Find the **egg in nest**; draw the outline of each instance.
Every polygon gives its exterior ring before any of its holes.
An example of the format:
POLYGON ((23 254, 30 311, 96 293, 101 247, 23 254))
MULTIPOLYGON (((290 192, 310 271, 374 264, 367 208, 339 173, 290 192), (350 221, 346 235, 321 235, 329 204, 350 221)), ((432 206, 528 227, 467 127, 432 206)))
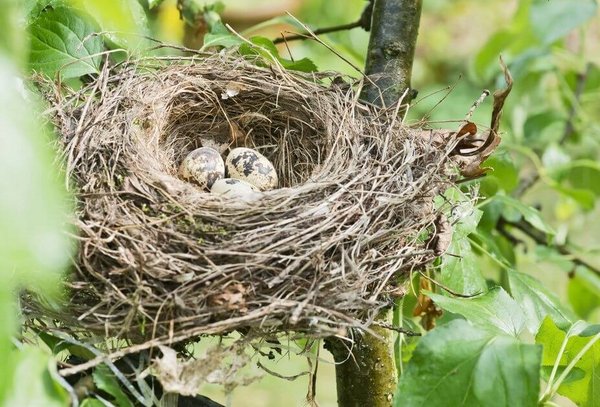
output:
POLYGON ((229 177, 245 181, 255 186, 261 191, 265 191, 276 188, 278 184, 278 177, 274 166, 268 159, 258 152, 252 149, 240 147, 232 150, 227 157, 225 164, 227 171, 229 177))
POLYGON ((224 178, 225 170, 224 162, 218 151, 212 148, 206 147, 201 147, 190 152, 184 159, 179 168, 179 174, 181 178, 187 181, 195 183, 204 189, 210 189, 217 180, 224 178))
POLYGON ((230 198, 245 201, 251 201, 260 198, 261 195, 257 187, 243 180, 231 178, 226 178, 215 181, 211 189, 211 193, 218 194, 230 198))

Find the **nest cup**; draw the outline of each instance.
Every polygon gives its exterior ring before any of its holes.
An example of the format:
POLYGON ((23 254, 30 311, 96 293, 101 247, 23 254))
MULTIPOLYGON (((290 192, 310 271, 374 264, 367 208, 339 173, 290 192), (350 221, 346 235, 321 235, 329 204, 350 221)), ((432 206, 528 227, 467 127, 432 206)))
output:
MULTIPOLYGON (((316 336, 336 334, 351 326, 367 327, 375 314, 403 292, 402 283, 407 272, 431 261, 436 256, 427 244, 436 214, 432 199, 454 174, 447 158, 452 146, 434 146, 421 130, 404 127, 396 112, 358 103, 354 88, 334 80, 335 74, 296 75, 274 66, 265 68, 234 55, 222 54, 174 60, 142 60, 104 69, 94 82, 65 98, 56 99, 54 89, 46 93, 52 103, 51 120, 57 125, 67 168, 77 202, 78 253, 68 283, 68 305, 54 318, 92 331, 138 341, 153 338, 183 339, 205 333, 222 333, 251 328, 269 332, 294 331, 316 336), (264 193, 260 199, 247 203, 206 192, 178 177, 178 166, 188 152, 209 142, 254 148, 275 164, 280 182, 279 188, 264 193)), ((31 297, 28 310, 33 313, 40 308, 31 297)))

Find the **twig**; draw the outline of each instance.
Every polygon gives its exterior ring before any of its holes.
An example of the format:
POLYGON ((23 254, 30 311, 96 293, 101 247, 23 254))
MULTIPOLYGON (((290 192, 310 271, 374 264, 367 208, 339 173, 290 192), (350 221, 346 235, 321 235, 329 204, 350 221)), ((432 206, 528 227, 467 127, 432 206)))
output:
MULTIPOLYGON (((577 113, 577 108, 592 66, 592 64, 588 63, 584 72, 578 73, 576 79, 576 86, 573 103, 572 103, 562 136, 559 140, 559 145, 563 145, 573 135, 575 128, 573 123, 577 113)), ((521 180, 516 190, 514 191, 513 196, 520 197, 534 185, 540 178, 539 172, 535 172, 534 174, 521 180)))
MULTIPOLYGON (((508 221, 501 217, 497 225, 499 231, 500 229, 505 236, 511 236, 510 240, 518 241, 518 239, 511 234, 506 228, 506 226, 510 226, 519 230, 537 243, 537 244, 546 246, 547 242, 546 235, 542 232, 536 230, 526 222, 522 220, 517 222, 508 221)), ((583 266, 596 274, 600 275, 600 268, 594 266, 574 254, 567 245, 554 245, 553 248, 562 255, 569 257, 572 262, 576 265, 583 266)))
POLYGON ((316 29, 311 32, 300 33, 287 36, 282 34, 281 38, 277 38, 273 40, 273 44, 298 40, 311 39, 315 35, 321 35, 336 32, 354 29, 360 27, 366 31, 370 31, 373 5, 374 0, 370 0, 368 5, 366 6, 358 20, 354 22, 340 25, 316 29))
MULTIPOLYGON (((321 35, 329 33, 337 32, 356 28, 361 27, 361 21, 359 20, 354 22, 335 26, 318 29, 316 29, 312 32, 316 35, 321 35)), ((299 33, 286 36, 282 34, 282 37, 279 37, 273 40, 273 44, 278 44, 284 42, 288 42, 297 40, 312 39, 313 37, 308 33, 299 33)))
POLYGON ((405 328, 398 326, 393 325, 382 321, 374 321, 373 324, 374 325, 403 334, 410 337, 421 336, 421 333, 405 329, 405 328))
POLYGON ((467 114, 465 118, 465 121, 470 121, 471 118, 474 112, 478 107, 485 99, 486 97, 490 95, 490 91, 486 89, 485 88, 481 95, 472 105, 467 114))

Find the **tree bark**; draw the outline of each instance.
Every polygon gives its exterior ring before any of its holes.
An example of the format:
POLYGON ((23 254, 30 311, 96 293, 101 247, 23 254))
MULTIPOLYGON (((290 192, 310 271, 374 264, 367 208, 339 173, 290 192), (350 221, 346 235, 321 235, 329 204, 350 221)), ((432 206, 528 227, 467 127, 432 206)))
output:
MULTIPOLYGON (((371 81, 366 81, 361 96, 361 100, 381 106, 389 107, 396 103, 410 86, 410 81, 421 12, 422 0, 375 0, 372 17, 370 39, 366 63, 366 74, 371 81)), ((377 326, 372 326, 375 335, 355 330, 352 334, 354 342, 352 346, 336 338, 330 338, 326 343, 326 347, 333 355, 336 365, 336 377, 339 407, 388 407, 392 405, 397 383, 397 377, 393 354, 393 336, 391 331, 377 326)), ((409 90, 402 103, 409 103, 416 93, 409 90)), ((378 316, 379 320, 388 321, 389 311, 378 316)))
POLYGON ((393 397, 396 389, 397 379, 392 346, 393 340, 391 331, 382 327, 372 326, 372 330, 379 338, 368 333, 353 330, 353 343, 334 338, 327 339, 325 346, 333 355, 336 366, 336 376, 338 403, 339 407, 388 407, 392 405, 393 397))
MULTIPOLYGON (((398 101, 406 89, 410 89, 412 68, 421 14, 422 0, 375 0, 372 17, 371 32, 367 55, 365 72, 372 82, 366 81, 361 97, 365 101, 375 104, 389 107, 398 101)), ((409 102, 414 96, 414 92, 409 92, 403 102, 409 102)))

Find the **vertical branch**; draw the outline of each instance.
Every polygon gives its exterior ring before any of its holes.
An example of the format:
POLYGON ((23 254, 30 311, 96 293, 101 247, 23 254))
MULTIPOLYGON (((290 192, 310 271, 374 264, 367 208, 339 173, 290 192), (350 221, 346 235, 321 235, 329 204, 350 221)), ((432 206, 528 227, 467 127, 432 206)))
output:
MULTIPOLYGON (((372 79, 373 84, 367 83, 361 95, 362 99, 368 102, 389 107, 397 102, 406 89, 410 89, 412 68, 421 14, 422 0, 376 0, 373 9, 370 40, 367 53, 366 66, 366 74, 372 79)), ((413 92, 409 92, 407 103, 414 97, 413 92)))
MULTIPOLYGON (((391 106, 397 102, 405 91, 410 88, 410 81, 421 12, 422 0, 375 0, 373 7, 370 38, 366 63, 366 73, 373 82, 367 82, 361 95, 362 100, 381 106, 391 106)), ((357 331, 353 332, 354 343, 350 351, 341 340, 330 338, 326 344, 327 348, 333 355, 336 362, 336 377, 339 407, 357 406, 388 407, 392 405, 392 397, 396 390, 397 378, 393 354, 393 337, 391 331, 380 327, 372 327, 377 336, 357 331)), ((407 103, 415 96, 415 92, 409 92, 403 102, 407 103)), ((389 312, 384 312, 378 317, 380 321, 388 319, 389 312)))

